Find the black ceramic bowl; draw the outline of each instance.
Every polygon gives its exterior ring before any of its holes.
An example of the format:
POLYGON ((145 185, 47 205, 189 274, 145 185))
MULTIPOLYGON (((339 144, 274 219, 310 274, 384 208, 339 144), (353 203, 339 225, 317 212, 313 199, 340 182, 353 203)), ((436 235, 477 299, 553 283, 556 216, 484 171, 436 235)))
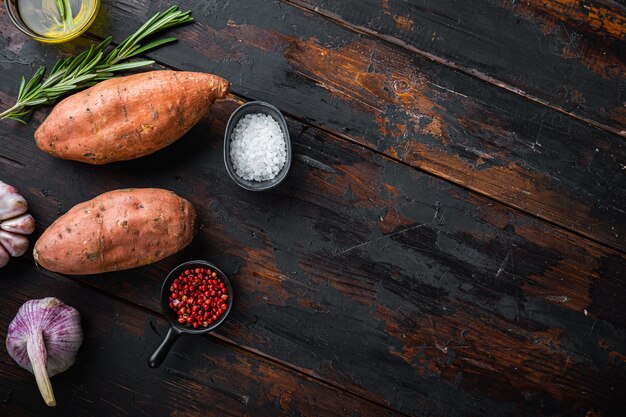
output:
POLYGON ((286 177, 290 168, 292 159, 290 138, 287 124, 285 118, 279 110, 270 104, 259 101, 252 101, 241 106, 233 112, 228 121, 224 139, 224 159, 227 171, 229 175, 238 185, 247 190, 254 191, 264 191, 278 186, 286 177), (286 146, 286 162, 275 178, 265 181, 255 181, 243 179, 236 173, 231 159, 230 152, 231 135, 241 118, 251 113, 259 113, 269 115, 278 122, 284 135, 286 146))
POLYGON ((172 270, 168 275, 164 281, 161 290, 161 304, 162 312, 170 323, 170 327, 165 338, 150 357, 148 363, 150 367, 155 368, 159 366, 163 361, 179 336, 184 333, 193 334, 204 334, 213 330, 222 324, 230 312, 233 304, 233 289, 230 281, 226 274, 210 262, 199 260, 183 263, 172 270), (227 310, 222 314, 218 320, 207 327, 197 328, 190 327, 178 323, 178 317, 174 311, 169 307, 169 301, 170 287, 172 283, 184 270, 198 267, 206 267, 217 273, 220 279, 224 282, 227 289, 229 297, 227 310))

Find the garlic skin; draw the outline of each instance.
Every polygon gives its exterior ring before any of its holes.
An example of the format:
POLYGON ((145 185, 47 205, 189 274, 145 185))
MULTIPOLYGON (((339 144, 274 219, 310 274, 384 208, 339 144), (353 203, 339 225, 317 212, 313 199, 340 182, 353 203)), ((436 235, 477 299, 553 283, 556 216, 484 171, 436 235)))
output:
POLYGON ((6 342, 7 351, 18 365, 34 374, 41 394, 48 406, 55 406, 56 402, 49 377, 53 376, 66 370, 74 363, 76 355, 82 343, 83 337, 79 312, 74 308, 66 305, 57 298, 50 297, 46 298, 28 301, 21 306, 17 314, 9 326, 6 342))
POLYGON ((26 200, 21 196, 15 188, 1 181, 0 182, 0 269, 9 262, 11 256, 16 257, 23 255, 28 248, 28 239, 24 236, 31 234, 35 228, 35 220, 30 214, 26 214, 28 207, 26 200))
POLYGON ((28 207, 26 200, 18 193, 17 189, 1 181, 0 182, 0 221, 15 217, 26 212, 28 207))
POLYGON ((15 233, 23 235, 27 235, 32 233, 35 228, 35 223, 33 217, 29 214, 25 214, 3 221, 0 225, 0 229, 8 232, 15 233))

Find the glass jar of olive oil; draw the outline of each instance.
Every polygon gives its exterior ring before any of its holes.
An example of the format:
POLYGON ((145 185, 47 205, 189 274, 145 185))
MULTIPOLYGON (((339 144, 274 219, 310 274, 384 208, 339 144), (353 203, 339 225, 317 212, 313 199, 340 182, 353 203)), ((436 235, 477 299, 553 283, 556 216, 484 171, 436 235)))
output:
POLYGON ((59 43, 74 39, 87 30, 95 18, 100 7, 100 0, 6 0, 10 20, 24 33, 36 40, 47 43, 59 43))

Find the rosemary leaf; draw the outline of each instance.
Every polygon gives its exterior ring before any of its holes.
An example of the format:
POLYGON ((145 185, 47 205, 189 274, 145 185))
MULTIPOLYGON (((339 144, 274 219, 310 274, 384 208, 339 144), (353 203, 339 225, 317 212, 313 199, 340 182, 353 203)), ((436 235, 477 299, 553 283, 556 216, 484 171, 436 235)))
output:
POLYGON ((22 76, 21 79, 20 86, 18 92, 18 97, 21 96, 25 86, 25 77, 22 76))
POLYGON ((71 8, 70 0, 55 0, 55 3, 60 16, 62 23, 57 21, 58 25, 63 27, 66 32, 70 32, 74 27, 73 22, 73 16, 71 8))
POLYGON ((143 66, 152 65, 155 61, 151 60, 145 60, 143 61, 135 61, 113 65, 106 68, 106 71, 110 72, 114 72, 118 71, 131 69, 143 66))
POLYGON ((169 37, 154 41, 146 45, 139 47, 133 50, 129 51, 128 57, 132 57, 143 53, 151 49, 173 42, 177 40, 175 37, 169 37))

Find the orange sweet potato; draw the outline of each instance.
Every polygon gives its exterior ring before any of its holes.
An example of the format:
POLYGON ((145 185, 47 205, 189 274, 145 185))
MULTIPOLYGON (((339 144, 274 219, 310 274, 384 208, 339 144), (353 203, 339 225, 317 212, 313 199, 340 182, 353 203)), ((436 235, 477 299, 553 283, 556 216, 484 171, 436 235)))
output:
POLYGON ((37 264, 49 270, 61 273, 75 275, 85 275, 127 269, 153 263, 182 249, 190 243, 194 233, 196 214, 192 204, 170 191, 161 189, 125 189, 105 193, 91 200, 78 204, 54 222, 43 234, 36 243, 34 249, 34 258, 37 264))
POLYGON ((35 132, 35 140, 40 149, 58 158, 97 164, 133 159, 150 154, 169 145, 181 137, 205 115, 214 101, 225 97, 230 84, 220 77, 210 74, 164 70, 144 73, 107 80, 61 101, 35 132))

